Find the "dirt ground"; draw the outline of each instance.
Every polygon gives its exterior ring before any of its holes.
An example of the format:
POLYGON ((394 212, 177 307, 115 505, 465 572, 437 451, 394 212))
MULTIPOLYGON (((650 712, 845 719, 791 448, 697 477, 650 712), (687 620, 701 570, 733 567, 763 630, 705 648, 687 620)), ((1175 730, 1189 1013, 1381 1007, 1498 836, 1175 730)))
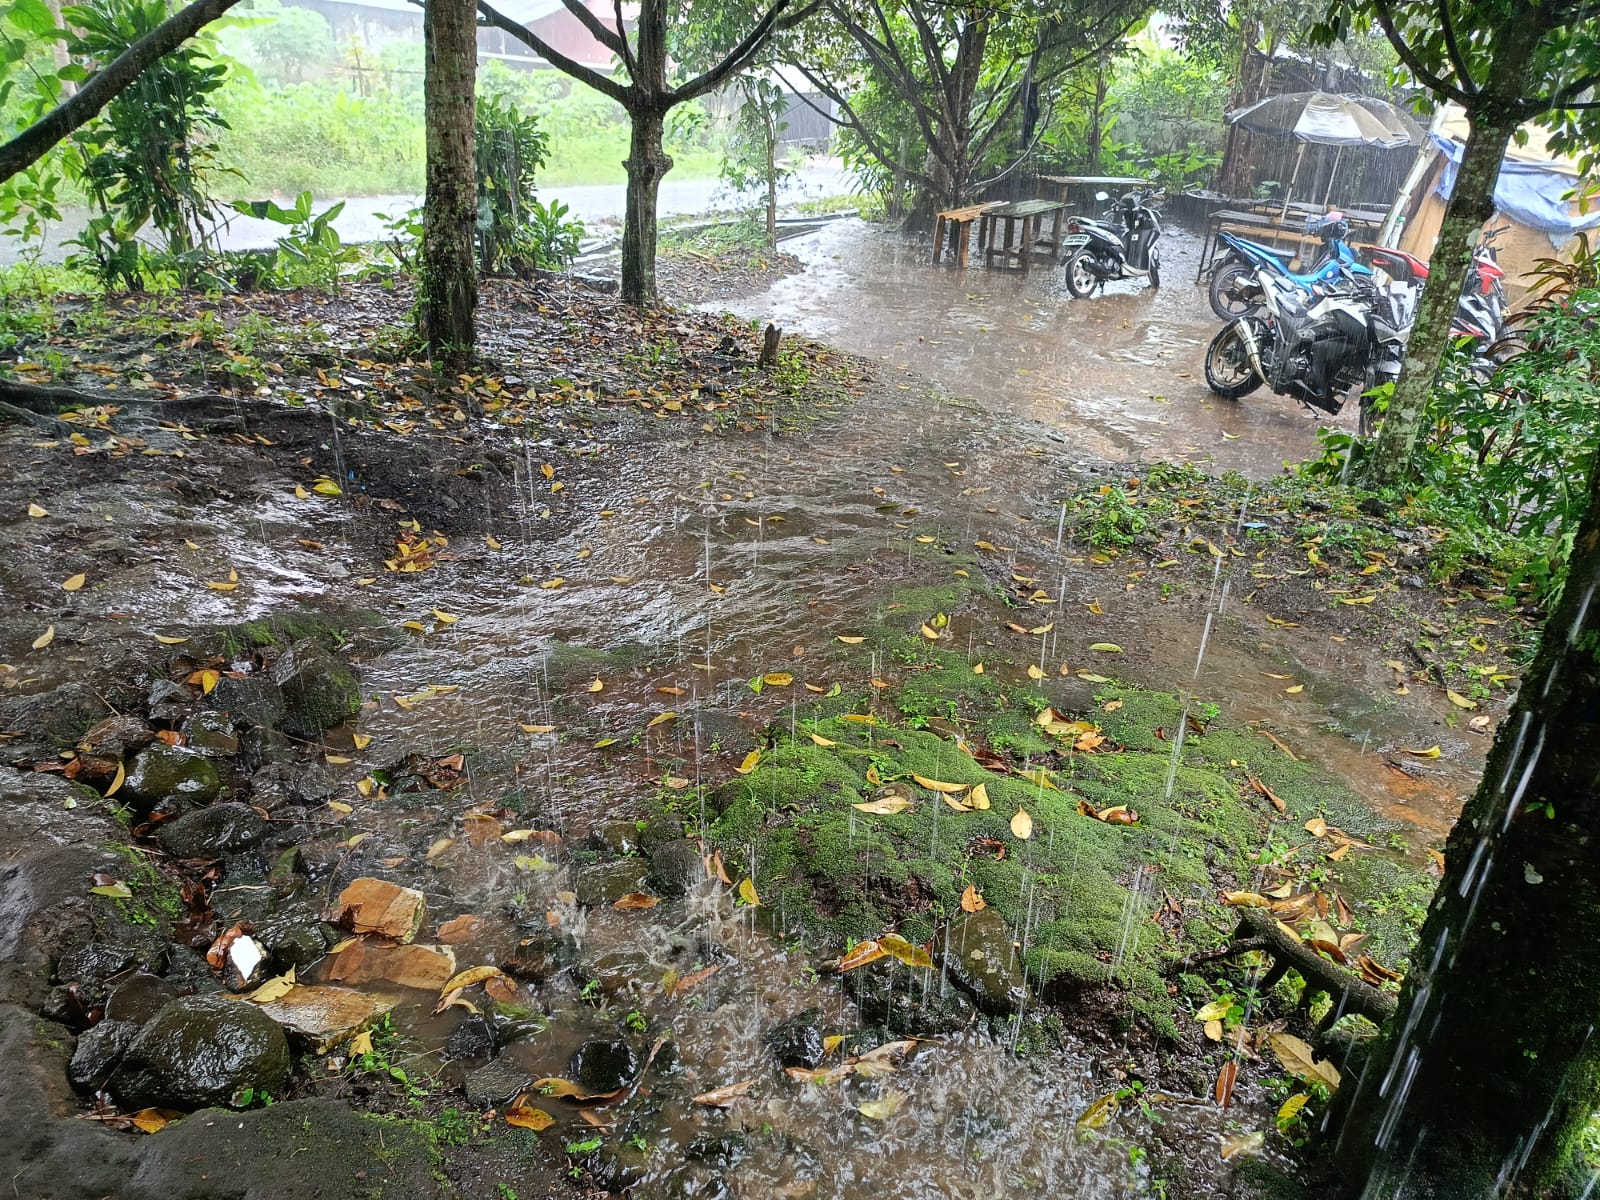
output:
MULTIPOLYGON (((767 937, 722 891, 703 934, 579 902, 569 885, 631 861, 628 829, 680 786, 703 796, 748 769, 765 730, 795 721, 798 687, 749 685, 777 675, 870 691, 904 664, 853 661, 849 637, 910 605, 934 577, 924 556, 952 555, 974 607, 959 621, 968 660, 1062 693, 1098 675, 1192 697, 1289 756, 1321 763, 1405 834, 1401 854, 1424 866, 1476 772, 1539 620, 1479 567, 1442 556, 1447 531, 1287 479, 1252 486, 1178 467, 1068 464, 1048 426, 995 412, 878 364, 791 336, 774 370, 756 371, 757 332, 735 319, 665 307, 643 315, 578 286, 493 282, 484 287, 481 366, 445 379, 405 356, 406 289, 58 304, 15 348, 21 381, 79 389, 95 403, 0 430, 0 515, 11 549, 0 568, 0 758, 16 814, 6 838, 0 909, 19 931, 0 980, 12 1042, 33 1066, 3 1089, 16 1129, 30 1111, 56 1114, 0 1164, 45 1197, 105 1194, 84 1154, 131 1173, 127 1195, 290 1195, 256 1178, 226 1193, 203 1181, 206 1160, 261 1173, 298 1112, 329 1136, 300 1148, 350 1195, 545 1196, 578 1186, 666 1194, 757 1195, 842 1133, 803 1106, 764 1118, 795 1130, 780 1149, 706 1149, 705 1111, 687 1103, 760 1051, 773 1019, 817 1004, 833 1021, 852 1019, 838 988, 815 973, 843 947, 797 948, 767 937), (525 958, 561 920, 579 922, 622 991, 593 1011, 562 965, 516 975, 516 1003, 551 1029, 548 1073, 634 1015, 655 1021, 638 981, 728 963, 695 1036, 727 1053, 694 1060, 645 1109, 676 1095, 695 1118, 661 1116, 650 1137, 702 1148, 658 1178, 647 1150, 616 1139, 594 1148, 576 1115, 547 1132, 507 1124, 451 1091, 470 1078, 447 1049, 462 1013, 411 995, 393 1014, 423 1049, 384 1034, 365 1056, 343 1051, 290 1103, 249 1109, 225 1150, 182 1120, 151 1138, 128 1131, 127 1113, 73 1097, 62 1080, 73 1037, 92 1028, 129 972, 215 989, 197 957, 229 926, 218 888, 243 879, 310 913, 294 936, 334 937, 318 920, 341 888, 373 875, 413 881, 442 909, 483 915, 492 928, 456 962, 525 958), (132 717, 140 745, 162 729, 192 747, 202 712, 226 716, 220 794, 261 817, 258 841, 186 861, 164 852, 160 828, 187 806, 113 819, 125 758, 86 743, 91 726, 132 717), (318 727, 250 740, 257 683, 306 642, 359 677, 359 706, 318 727), (109 972, 64 973, 63 948, 136 943, 153 927, 174 943, 109 972), (257 844, 295 852, 294 882, 274 878, 257 844), (134 882, 133 899, 90 892, 134 882)), ((1038 1084, 1043 1122, 1075 1120, 1094 1094, 1125 1079, 1129 1045, 1099 1032, 1095 1050, 1061 1050, 1085 1082, 1038 1084)), ((1117 1144, 1060 1164, 1094 1196, 1154 1195, 1152 1177, 1117 1144)), ((966 1194, 989 1177, 921 1176, 922 1125, 881 1143, 904 1173, 904 1195, 966 1194)), ((940 1048, 948 1086, 1018 1090, 987 1043, 940 1048)), ((1229 1133, 1180 1107, 1163 1133, 1169 1160, 1229 1133)), ((689 300, 712 299, 771 280, 759 273, 663 284, 689 300)), ((1029 1142, 995 1138, 997 1180, 1029 1142)), ((1204 1187, 1228 1187, 1231 1170, 1216 1158, 1204 1187)), ((1264 1078, 1249 1100, 1261 1120, 1272 1106, 1264 1078)))

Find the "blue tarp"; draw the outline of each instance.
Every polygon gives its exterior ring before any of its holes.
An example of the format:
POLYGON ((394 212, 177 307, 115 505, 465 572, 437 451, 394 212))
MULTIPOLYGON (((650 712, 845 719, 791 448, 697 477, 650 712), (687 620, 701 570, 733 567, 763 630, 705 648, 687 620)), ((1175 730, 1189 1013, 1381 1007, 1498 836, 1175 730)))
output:
MULTIPOLYGON (((1558 248, 1576 233, 1600 226, 1600 210, 1579 216, 1565 197, 1575 189, 1577 181, 1574 176, 1543 164, 1512 161, 1504 160, 1494 191, 1494 201, 1498 210, 1520 223, 1545 233, 1558 248)), ((1450 197, 1464 149, 1463 143, 1430 132, 1428 136, 1434 146, 1446 156, 1447 162, 1434 189, 1444 200, 1450 197)))

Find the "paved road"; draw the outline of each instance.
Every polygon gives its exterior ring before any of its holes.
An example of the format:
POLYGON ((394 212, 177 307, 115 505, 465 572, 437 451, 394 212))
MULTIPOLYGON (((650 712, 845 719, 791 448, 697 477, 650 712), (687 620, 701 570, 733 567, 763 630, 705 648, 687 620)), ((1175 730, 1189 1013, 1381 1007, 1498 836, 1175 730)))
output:
MULTIPOLYGON (((384 221, 421 203, 421 197, 392 195, 346 198, 344 209, 334 226, 346 242, 374 241, 385 236, 384 221)), ((593 227, 620 220, 625 208, 625 186, 620 182, 612 184, 542 188, 540 199, 566 203, 574 216, 593 227)), ((659 213, 663 216, 717 211, 738 207, 738 203, 717 179, 674 179, 670 174, 660 188, 659 213)), ((781 188, 780 201, 787 206, 808 199, 846 194, 852 189, 851 177, 834 161, 824 161, 801 171, 781 188)), ((271 246, 284 229, 268 221, 233 216, 221 238, 225 250, 271 246)), ((72 250, 64 244, 82 229, 87 213, 69 209, 66 221, 47 236, 44 261, 63 261, 72 250)), ((10 239, 0 239, 0 265, 19 261, 21 249, 10 239)), ((338 201, 332 198, 315 205, 318 212, 338 201)))

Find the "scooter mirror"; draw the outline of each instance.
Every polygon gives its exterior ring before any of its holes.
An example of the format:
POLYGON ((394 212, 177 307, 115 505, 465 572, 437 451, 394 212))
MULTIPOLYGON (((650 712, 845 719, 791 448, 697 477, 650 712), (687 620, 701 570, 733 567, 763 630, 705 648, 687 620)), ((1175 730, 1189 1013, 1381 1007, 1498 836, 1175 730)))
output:
POLYGON ((1099 202, 1105 202, 1110 199, 1109 194, 1102 190, 1095 194, 1095 199, 1099 202))

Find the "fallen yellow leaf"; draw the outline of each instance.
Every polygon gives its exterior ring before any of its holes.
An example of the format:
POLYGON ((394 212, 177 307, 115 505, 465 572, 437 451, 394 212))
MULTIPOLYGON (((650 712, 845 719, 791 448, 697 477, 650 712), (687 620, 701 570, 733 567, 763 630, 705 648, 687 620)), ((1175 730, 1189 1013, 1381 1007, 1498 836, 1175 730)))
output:
POLYGON ((82 588, 86 582, 86 574, 80 573, 72 576, 62 582, 60 586, 62 590, 69 592, 74 592, 82 588))

